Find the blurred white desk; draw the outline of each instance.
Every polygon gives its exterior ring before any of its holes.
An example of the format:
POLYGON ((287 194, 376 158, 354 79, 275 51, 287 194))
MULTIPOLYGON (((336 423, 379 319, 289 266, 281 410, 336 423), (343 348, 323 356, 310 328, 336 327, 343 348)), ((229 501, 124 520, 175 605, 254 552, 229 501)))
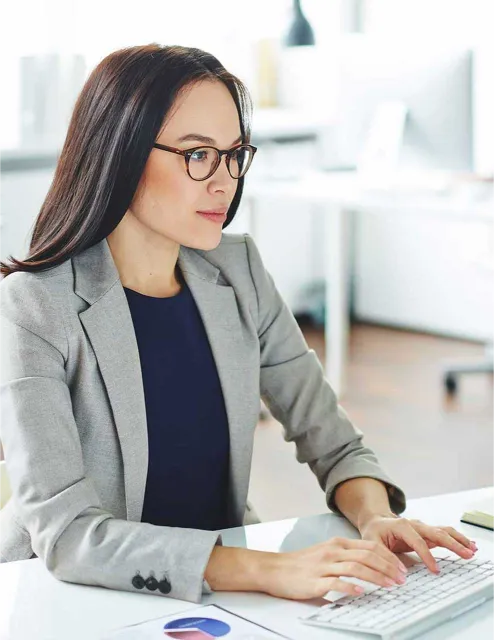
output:
MULTIPOLYGON (((5 640, 24 640, 28 638, 59 640, 95 640, 101 635, 115 628, 170 614, 182 612, 195 607, 194 603, 148 595, 110 590, 61 582, 52 577, 39 559, 0 564, 0 639, 5 640)), ((321 515, 248 526, 223 531, 224 545, 268 551, 292 551, 316 544, 336 535, 358 538, 356 530, 343 518, 328 513, 321 515)), ((325 601, 298 602, 274 598, 263 594, 249 593, 218 592, 203 598, 203 604, 215 603, 297 640, 358 639, 360 635, 319 629, 305 625, 298 620, 325 601)), ((478 557, 490 558, 494 550, 494 532, 459 522, 461 514, 475 502, 494 496, 494 490, 490 488, 409 501, 406 515, 437 525, 448 524, 463 532, 477 542, 479 548, 478 557)), ((493 605, 490 601, 454 620, 437 627, 421 637, 421 640, 487 640, 492 638, 494 616, 493 605)))
POLYGON ((249 206, 251 234, 255 237, 256 229, 256 205, 268 198, 301 202, 305 204, 323 205, 325 212, 324 244, 325 248, 326 311, 325 335, 326 345, 326 375, 336 393, 341 396, 345 390, 345 372, 349 327, 348 307, 349 261, 349 244, 351 220, 351 213, 357 211, 382 211, 399 209, 400 213, 417 216, 438 216, 453 219, 494 221, 494 207, 492 202, 472 202, 445 195, 429 193, 425 190, 401 189, 372 189, 360 182, 354 172, 344 173, 318 172, 313 171, 301 176, 298 180, 260 180, 246 181, 243 197, 249 206))

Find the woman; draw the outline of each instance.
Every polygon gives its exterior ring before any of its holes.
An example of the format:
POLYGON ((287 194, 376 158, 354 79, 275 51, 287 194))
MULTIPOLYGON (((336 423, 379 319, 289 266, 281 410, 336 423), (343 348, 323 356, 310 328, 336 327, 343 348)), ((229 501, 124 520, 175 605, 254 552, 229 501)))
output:
POLYGON ((250 235, 222 234, 236 213, 255 148, 249 145, 249 92, 213 56, 197 49, 151 45, 119 50, 103 60, 88 79, 77 101, 53 182, 35 224, 28 259, 2 263, 2 333, 5 363, 1 391, 3 445, 14 496, 2 512, 2 561, 39 557, 60 580, 199 601, 202 593, 212 590, 256 590, 287 598, 308 599, 335 589, 354 595, 360 590, 339 577, 352 575, 384 586, 403 582, 406 571, 393 552, 415 550, 432 571, 437 569, 429 548, 440 544, 468 559, 475 545, 454 529, 434 527, 397 517, 405 508, 404 494, 386 475, 341 408, 288 308, 282 301, 250 235), (218 529, 241 525, 246 516, 250 462, 260 394, 285 429, 285 438, 296 443, 298 460, 309 464, 326 494, 329 508, 346 516, 360 530, 362 541, 334 539, 299 552, 272 554, 222 546, 218 529))

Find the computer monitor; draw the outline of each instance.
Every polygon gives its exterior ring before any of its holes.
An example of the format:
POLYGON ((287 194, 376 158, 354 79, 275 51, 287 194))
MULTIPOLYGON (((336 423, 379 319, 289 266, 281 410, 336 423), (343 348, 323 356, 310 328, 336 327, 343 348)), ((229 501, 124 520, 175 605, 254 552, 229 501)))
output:
POLYGON ((380 120, 386 119, 384 105, 401 103, 406 109, 401 143, 395 169, 400 170, 450 170, 473 171, 473 121, 472 114, 473 50, 464 46, 426 44, 416 40, 412 43, 386 40, 363 34, 351 34, 334 43, 324 55, 333 56, 328 67, 334 87, 333 94, 333 117, 330 125, 322 132, 321 141, 322 169, 355 169, 371 130, 380 111, 380 120))

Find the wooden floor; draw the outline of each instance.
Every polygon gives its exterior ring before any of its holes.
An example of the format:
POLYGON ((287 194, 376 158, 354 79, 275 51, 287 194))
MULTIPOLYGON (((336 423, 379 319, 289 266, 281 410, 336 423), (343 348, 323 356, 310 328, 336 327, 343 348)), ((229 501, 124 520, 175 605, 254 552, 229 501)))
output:
MULTIPOLYGON (((442 388, 442 373, 445 362, 483 357, 483 346, 472 343, 368 325, 357 324, 352 327, 350 348, 347 391, 340 401, 352 421, 365 433, 364 442, 376 452, 383 467, 410 498, 493 485, 493 379, 487 375, 462 376, 456 399, 448 399, 442 388)), ((293 444, 283 441, 281 425, 271 417, 257 427, 249 498, 263 521, 324 512, 326 508, 323 494, 309 468, 296 462, 293 444)), ((303 328, 309 346, 324 360, 324 339, 322 330, 303 328)))

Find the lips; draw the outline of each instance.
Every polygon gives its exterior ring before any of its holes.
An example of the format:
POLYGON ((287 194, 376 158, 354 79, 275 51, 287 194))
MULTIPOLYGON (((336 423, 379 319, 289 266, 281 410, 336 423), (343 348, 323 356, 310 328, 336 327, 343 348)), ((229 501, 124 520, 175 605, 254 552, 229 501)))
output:
POLYGON ((198 210, 197 213, 211 214, 215 214, 222 215, 226 214, 228 210, 228 207, 221 207, 221 208, 205 210, 198 210))
POLYGON ((206 212, 198 211, 197 213, 204 219, 208 220, 214 223, 223 225, 227 219, 227 215, 225 211, 225 213, 217 212, 210 212, 212 211, 206 212))

